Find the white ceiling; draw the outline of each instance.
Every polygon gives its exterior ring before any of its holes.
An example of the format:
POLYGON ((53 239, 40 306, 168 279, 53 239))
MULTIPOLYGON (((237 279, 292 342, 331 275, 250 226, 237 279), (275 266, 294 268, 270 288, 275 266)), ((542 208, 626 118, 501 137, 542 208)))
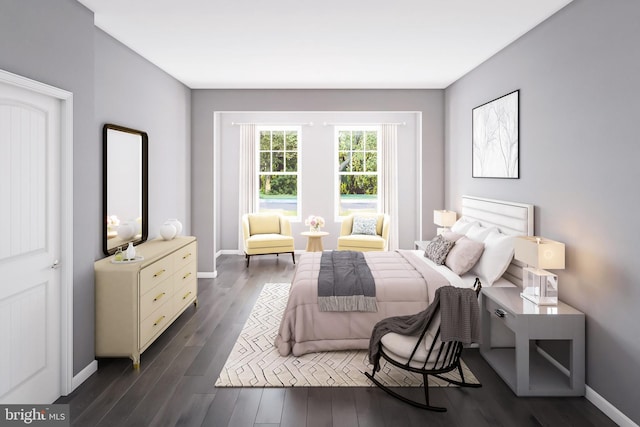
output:
POLYGON ((568 4, 571 0, 326 0, 77 0, 94 12, 97 26, 191 88, 444 88, 568 4))

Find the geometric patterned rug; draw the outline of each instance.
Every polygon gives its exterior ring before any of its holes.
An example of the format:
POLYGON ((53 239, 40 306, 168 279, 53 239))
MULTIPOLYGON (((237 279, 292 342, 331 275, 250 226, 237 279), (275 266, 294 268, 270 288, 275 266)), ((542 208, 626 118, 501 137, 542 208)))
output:
MULTIPOLYGON (((266 283, 215 384, 216 387, 363 387, 376 386, 364 375, 365 371, 371 372, 372 365, 368 364, 367 350, 337 351, 312 353, 297 357, 293 356, 280 356, 274 344, 284 310, 287 302, 290 284, 286 283, 266 283)), ((381 371, 375 375, 386 385, 398 387, 422 387, 422 377, 396 368, 381 359, 381 371)), ((479 382, 463 361, 462 366, 466 382, 479 382)), ((438 387, 456 386, 449 383, 429 376, 429 386, 438 387)), ((450 372, 449 376, 459 379, 457 372, 450 372)))

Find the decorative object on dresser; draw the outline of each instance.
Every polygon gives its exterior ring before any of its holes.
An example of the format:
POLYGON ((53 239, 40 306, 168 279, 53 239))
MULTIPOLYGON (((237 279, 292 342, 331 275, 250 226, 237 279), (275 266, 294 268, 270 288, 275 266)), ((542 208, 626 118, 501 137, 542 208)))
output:
POLYGON ((456 223, 456 219, 457 215, 455 211, 441 210, 433 210, 433 220, 435 224, 441 227, 437 229, 437 236, 444 232, 449 231, 451 226, 456 223))
POLYGON ((169 325, 193 303, 197 306, 197 243, 195 237, 181 236, 169 241, 159 239, 146 242, 137 247, 138 253, 145 256, 140 262, 126 263, 112 263, 113 256, 98 261, 94 264, 96 284, 95 300, 96 308, 96 334, 95 351, 97 357, 131 357, 135 368, 139 367, 141 355, 169 325))
POLYGON ((472 178, 519 178, 519 89, 472 109, 472 178))
POLYGON ((557 306, 539 306, 521 297, 519 288, 485 287, 481 291, 480 302, 482 336, 480 351, 483 357, 513 391, 518 396, 583 396, 586 390, 585 385, 585 314, 562 302, 558 302, 557 306), (569 341, 568 354, 568 366, 564 366, 551 357, 538 346, 546 341, 569 341))
POLYGON ((174 219, 168 219, 167 222, 173 225, 176 229, 176 236, 180 235, 183 229, 183 226, 181 222, 177 219, 173 218, 174 219))
POLYGON ((558 276, 545 270, 546 269, 565 269, 565 245, 559 242, 534 236, 532 237, 522 236, 515 239, 515 259, 523 262, 534 268, 527 267, 523 269, 523 288, 522 297, 526 298, 538 305, 556 305, 558 301, 558 276))
POLYGON ((169 221, 165 221, 159 230, 160 236, 165 240, 169 240, 173 239, 176 235, 177 233, 177 229, 174 224, 173 224, 169 221))

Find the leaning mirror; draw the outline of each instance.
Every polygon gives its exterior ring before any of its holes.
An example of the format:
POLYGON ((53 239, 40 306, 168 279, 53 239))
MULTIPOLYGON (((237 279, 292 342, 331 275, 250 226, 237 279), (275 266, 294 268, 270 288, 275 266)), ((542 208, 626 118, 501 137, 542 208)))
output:
POLYGON ((135 245, 146 241, 148 233, 148 185, 147 181, 148 171, 148 137, 146 133, 141 131, 111 124, 105 124, 103 130, 103 250, 106 255, 110 255, 116 252, 119 246, 124 250, 130 241, 135 245))

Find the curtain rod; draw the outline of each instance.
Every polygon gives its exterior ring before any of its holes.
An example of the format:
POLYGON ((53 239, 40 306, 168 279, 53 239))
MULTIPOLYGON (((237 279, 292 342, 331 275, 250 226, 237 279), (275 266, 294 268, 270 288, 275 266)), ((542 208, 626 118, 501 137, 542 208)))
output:
POLYGON ((313 122, 295 123, 286 122, 284 123, 262 123, 240 122, 231 122, 232 127, 233 126, 247 125, 266 126, 313 126, 314 124, 313 122))
POLYGON ((392 125, 405 126, 407 122, 387 123, 352 123, 348 122, 340 123, 333 123, 323 122, 323 126, 375 126, 385 124, 392 125))

